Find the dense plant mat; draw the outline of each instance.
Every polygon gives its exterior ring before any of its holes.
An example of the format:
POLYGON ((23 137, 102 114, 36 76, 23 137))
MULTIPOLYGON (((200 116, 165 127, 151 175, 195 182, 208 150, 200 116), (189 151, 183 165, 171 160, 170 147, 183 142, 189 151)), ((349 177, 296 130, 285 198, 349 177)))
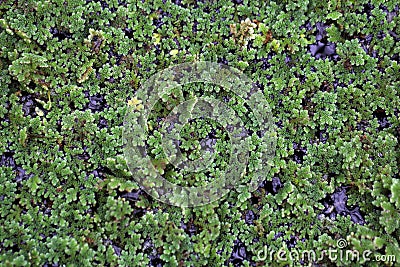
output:
MULTIPOLYGON (((400 232, 399 123, 400 94, 399 41, 400 37, 399 6, 394 1, 227 1, 71 0, 0 0, 0 266, 285 266, 303 265, 326 266, 398 266, 400 258, 399 241, 400 232), (122 153, 123 118, 140 85, 154 73, 176 64, 201 60, 217 62, 242 70, 264 94, 273 114, 278 139, 271 169, 256 191, 250 193, 245 189, 233 190, 220 200, 201 207, 183 208, 166 205, 147 195, 132 178, 122 153), (338 240, 345 241, 342 250, 359 251, 360 259, 330 258, 326 255, 318 259, 289 257, 287 253, 313 250, 319 255, 330 249, 338 249, 338 240), (377 261, 375 257, 394 255, 396 260, 377 261), (281 250, 287 254, 285 258, 271 252, 281 250), (370 250, 369 261, 360 255, 370 250)), ((200 141, 206 139, 216 152, 216 163, 207 174, 186 175, 170 169, 160 154, 159 124, 176 103, 171 96, 158 103, 149 119, 150 136, 148 143, 155 165, 171 183, 195 185, 210 182, 226 164, 227 136, 220 125, 208 120, 194 120, 182 129, 182 152, 196 159, 200 141)), ((228 98, 235 111, 246 117, 246 106, 239 99, 221 92, 218 96, 228 98)), ((200 86, 186 89, 186 97, 201 95, 212 90, 200 86)))

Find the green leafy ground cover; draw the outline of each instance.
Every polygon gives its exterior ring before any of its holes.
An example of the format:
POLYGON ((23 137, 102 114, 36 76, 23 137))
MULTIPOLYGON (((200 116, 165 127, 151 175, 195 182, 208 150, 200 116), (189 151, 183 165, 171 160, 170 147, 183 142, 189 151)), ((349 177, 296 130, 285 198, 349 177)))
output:
MULTIPOLYGON (((301 251, 314 249, 318 252, 336 247, 338 238, 346 239, 348 249, 374 252, 369 256, 395 255, 397 262, 330 260, 327 256, 315 264, 322 266, 398 266, 400 258, 399 244, 400 228, 399 134, 400 81, 399 66, 399 7, 395 1, 211 1, 153 1, 87 0, 15 1, 1 0, 0 5, 0 227, 0 266, 7 266, 270 266, 312 264, 312 259, 278 261, 277 255, 258 262, 256 253, 268 246, 269 250, 301 251), (128 101, 143 82, 154 73, 172 65, 196 60, 215 61, 240 69, 262 90, 272 110, 277 128, 278 140, 274 165, 256 192, 233 191, 219 201, 202 207, 184 209, 163 204, 145 194, 132 179, 122 155, 122 124, 128 101)), ((183 129, 182 152, 196 159, 200 141, 207 138, 213 142, 217 161, 209 173, 186 177, 170 169, 159 154, 157 128, 162 119, 178 100, 170 96, 157 106, 151 119, 152 135, 148 142, 157 168, 175 183, 201 184, 218 175, 218 170, 225 165, 226 136, 220 125, 196 119, 183 129)), ((246 116, 246 106, 239 99, 231 98, 231 105, 246 116)), ((188 88, 186 97, 202 94, 208 90, 188 88)))

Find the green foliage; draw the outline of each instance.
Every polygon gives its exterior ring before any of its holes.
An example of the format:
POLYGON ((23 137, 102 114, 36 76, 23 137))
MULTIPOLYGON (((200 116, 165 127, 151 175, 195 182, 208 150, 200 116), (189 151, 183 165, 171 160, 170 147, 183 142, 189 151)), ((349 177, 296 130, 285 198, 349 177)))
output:
MULTIPOLYGON (((230 266, 251 266, 300 265, 295 259, 280 263, 275 259, 257 262, 257 252, 265 246, 276 251, 335 249, 338 238, 347 239, 347 249, 372 250, 372 255, 396 255, 397 262, 381 264, 396 266, 399 259, 400 214, 399 91, 399 13, 397 1, 242 1, 180 1, 50 0, 0 1, 0 226, 0 266, 40 266, 56 264, 60 266, 230 266), (217 61, 240 69, 254 81, 269 103, 277 128, 277 148, 270 171, 259 188, 253 193, 241 185, 220 200, 202 207, 182 209, 168 206, 149 197, 132 178, 122 154, 122 125, 128 102, 148 77, 160 70, 178 63, 201 60, 217 61), (323 202, 341 186, 347 187, 347 209, 359 208, 365 224, 354 223, 350 215, 329 216, 323 202), (322 34, 321 42, 334 44, 334 55, 320 58, 311 54, 310 46, 318 43, 317 34, 322 34), (247 255, 239 259, 243 248, 247 255)), ((193 83, 167 92, 154 107, 148 119, 149 138, 143 141, 155 167, 168 181, 183 185, 204 185, 218 178, 229 165, 230 137, 220 124, 212 120, 196 119, 184 126, 181 132, 181 152, 190 159, 207 158, 200 147, 212 138, 213 159, 208 172, 188 173, 169 164, 162 147, 162 123, 175 106, 194 97, 209 96, 225 102, 252 132, 250 161, 242 181, 251 181, 257 168, 257 158, 264 152, 257 134, 257 123, 248 105, 239 97, 213 85, 193 83)), ((378 266, 378 262, 331 261, 325 258, 316 264, 342 266, 378 266)))
MULTIPOLYGON (((22 53, 20 57, 12 62, 9 68, 10 74, 16 78, 24 87, 24 88, 28 89, 27 85, 31 82, 38 84, 43 77, 42 73, 44 68, 50 67, 47 63, 47 59, 45 57, 37 55, 30 53, 22 53)), ((33 93, 33 90, 29 90, 30 93, 33 93)))

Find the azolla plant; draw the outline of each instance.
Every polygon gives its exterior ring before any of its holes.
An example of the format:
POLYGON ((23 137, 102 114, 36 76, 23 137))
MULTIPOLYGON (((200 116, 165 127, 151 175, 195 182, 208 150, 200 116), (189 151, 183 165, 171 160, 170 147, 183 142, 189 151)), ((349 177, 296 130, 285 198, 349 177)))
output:
POLYGON ((20 1, 0 0, 0 266, 9 266, 352 266, 399 266, 400 206, 399 108, 400 104, 399 37, 399 5, 395 0, 351 1, 281 1, 101 0, 30 0, 20 1), (175 107, 195 108, 194 100, 202 97, 217 100, 225 105, 219 108, 235 112, 226 117, 243 121, 249 155, 238 184, 221 183, 221 187, 228 189, 222 197, 200 206, 188 205, 191 198, 167 198, 173 205, 157 200, 135 177, 124 154, 126 115, 148 113, 143 142, 151 167, 168 182, 183 187, 202 187, 220 180, 222 173, 231 167, 232 135, 227 124, 204 116, 190 117, 175 107), (199 62, 210 62, 236 69, 251 80, 250 92, 261 92, 258 98, 268 104, 276 140, 276 148, 267 171, 259 176, 253 174, 262 167, 260 158, 267 150, 260 141, 264 133, 250 104, 238 93, 214 83, 194 82, 173 86, 158 97, 150 110, 139 91, 152 76, 181 64, 195 64, 199 62), (195 172, 181 167, 180 162, 210 162, 195 172), (179 130, 179 136, 168 144, 164 137, 179 130), (259 182, 250 188, 246 185, 255 178, 259 182), (323 254, 330 250, 338 250, 334 256, 323 254), (181 122, 181 128, 174 129, 171 124, 181 122), (174 160, 172 151, 180 152, 174 160))

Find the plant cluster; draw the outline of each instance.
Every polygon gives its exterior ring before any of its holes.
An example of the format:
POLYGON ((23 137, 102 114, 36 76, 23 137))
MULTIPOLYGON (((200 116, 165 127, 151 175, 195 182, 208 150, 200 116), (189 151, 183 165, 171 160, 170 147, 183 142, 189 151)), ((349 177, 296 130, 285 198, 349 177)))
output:
MULTIPOLYGON (((374 255, 395 255, 397 262, 359 262, 324 259, 318 262, 288 259, 280 265, 397 266, 400 259, 399 245, 400 227, 400 125, 399 121, 400 87, 399 4, 395 0, 325 1, 223 1, 160 0, 150 1, 120 0, 44 0, 0 1, 0 227, 0 266, 269 266, 278 265, 276 258, 257 261, 257 252, 267 246, 272 250, 327 250, 335 247, 339 237, 348 240, 346 249, 371 250, 374 255), (263 93, 271 109, 277 130, 277 147, 270 171, 254 193, 240 186, 220 200, 202 207, 180 208, 166 205, 151 198, 134 181, 123 156, 123 122, 126 111, 133 107, 139 111, 146 107, 135 95, 139 87, 153 74, 175 64, 196 61, 213 61, 241 69, 263 93)), ((199 96, 210 96, 226 102, 244 122, 252 138, 251 160, 244 181, 251 180, 251 171, 262 151, 251 111, 241 98, 216 86, 193 84, 173 89, 155 105, 148 119, 149 137, 145 142, 154 165, 171 182, 188 185, 200 185, 212 181, 227 165, 229 138, 224 128, 216 122, 203 119, 194 120, 181 129, 181 152, 193 160, 201 157, 199 150, 204 144, 216 155, 209 172, 190 175, 169 166, 160 148, 160 129, 171 110, 181 102, 199 96)))

